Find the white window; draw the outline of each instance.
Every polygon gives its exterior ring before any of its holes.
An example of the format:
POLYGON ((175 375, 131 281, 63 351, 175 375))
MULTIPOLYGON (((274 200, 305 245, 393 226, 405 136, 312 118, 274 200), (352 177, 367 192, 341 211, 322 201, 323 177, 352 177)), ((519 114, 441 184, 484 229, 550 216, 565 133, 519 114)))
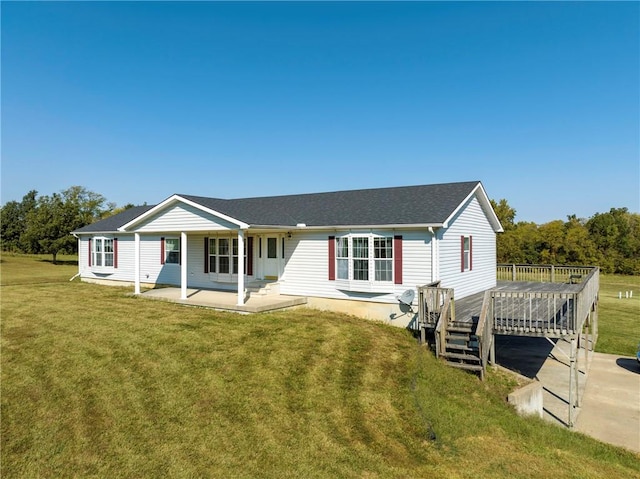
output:
POLYGON ((180 264, 180 240, 177 238, 165 238, 165 264, 180 264))
POLYGON ((336 267, 338 280, 345 280, 369 282, 380 282, 389 283, 393 282, 393 237, 373 235, 350 235, 336 238, 336 267))
POLYGON ((209 245, 208 249, 209 255, 209 270, 208 268, 209 273, 217 273, 217 257, 218 259, 217 250, 217 242, 216 238, 209 238, 209 245))
POLYGON ((209 273, 232 274, 237 274, 238 270, 238 238, 229 238, 219 237, 217 238, 209 238, 209 273))
POLYGON ((108 238, 98 237, 92 239, 93 244, 92 253, 92 266, 99 268, 114 268, 114 242, 113 238, 108 238))
POLYGON ((461 236, 461 272, 472 270, 472 236, 461 236))
POLYGON ((393 259, 393 238, 389 237, 381 237, 383 238, 376 237, 374 240, 374 259, 375 281, 392 281, 393 277, 392 275, 393 259))
POLYGON ((336 240, 336 250, 337 272, 337 278, 343 280, 349 280, 349 237, 338 237, 336 240))

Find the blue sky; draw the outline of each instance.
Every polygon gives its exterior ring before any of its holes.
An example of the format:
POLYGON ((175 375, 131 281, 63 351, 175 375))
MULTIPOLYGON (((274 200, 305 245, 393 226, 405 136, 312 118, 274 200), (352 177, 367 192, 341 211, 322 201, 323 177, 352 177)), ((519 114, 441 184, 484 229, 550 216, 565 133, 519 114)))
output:
POLYGON ((618 206, 640 211, 640 4, 636 2, 311 3, 121 2, 1 2, 2 72, 2 201, 19 200, 31 188, 45 195, 79 184, 120 205, 159 202, 174 193, 230 198, 476 180, 482 181, 491 199, 505 198, 517 211, 516 220, 542 223, 572 214, 585 218, 618 206))

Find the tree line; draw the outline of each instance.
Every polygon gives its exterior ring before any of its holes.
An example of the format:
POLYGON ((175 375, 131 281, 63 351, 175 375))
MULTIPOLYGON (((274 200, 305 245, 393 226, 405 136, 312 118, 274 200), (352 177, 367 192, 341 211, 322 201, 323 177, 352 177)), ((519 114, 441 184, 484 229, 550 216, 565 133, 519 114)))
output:
POLYGON ((37 190, 31 190, 19 201, 9 201, 0 208, 0 246, 3 251, 33 254, 51 254, 55 264, 58 254, 77 254, 77 239, 70 232, 124 210, 133 206, 132 203, 118 209, 114 203, 107 202, 104 196, 88 190, 81 186, 73 186, 53 195, 38 196, 37 190))
POLYGON ((504 233, 497 235, 497 263, 547 264, 562 265, 595 265, 600 267, 602 272, 632 275, 640 274, 640 214, 629 212, 627 208, 611 208, 609 212, 595 214, 587 219, 577 218, 575 214, 568 216, 566 221, 556 220, 541 225, 531 222, 515 222, 516 210, 511 207, 504 198, 497 202, 491 200, 492 205, 504 228, 504 233))
MULTIPOLYGON (((568 216, 566 221, 558 220, 539 225, 532 222, 515 222, 516 210, 509 205, 506 199, 490 201, 505 231, 497 236, 497 262, 505 263, 572 265, 598 265, 604 273, 640 274, 640 214, 629 212, 627 208, 612 208, 606 213, 598 213, 587 219, 578 218, 574 215, 568 216)), ((58 254, 77 254, 77 241, 70 232, 134 206, 130 204, 118 208, 114 203, 110 203, 100 194, 88 190, 81 186, 73 186, 67 189, 49 196, 39 196, 36 190, 29 191, 21 201, 9 201, 0 208, 0 248, 4 251, 34 254, 52 254, 54 263, 58 254)))

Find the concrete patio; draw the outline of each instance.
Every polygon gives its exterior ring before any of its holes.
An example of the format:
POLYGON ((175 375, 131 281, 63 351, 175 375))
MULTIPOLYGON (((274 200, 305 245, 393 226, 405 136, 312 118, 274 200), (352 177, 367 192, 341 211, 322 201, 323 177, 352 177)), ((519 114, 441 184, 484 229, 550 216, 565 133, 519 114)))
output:
POLYGON ((236 291, 225 291, 201 289, 187 288, 187 300, 180 299, 181 291, 180 287, 168 287, 148 290, 142 293, 141 297, 148 299, 162 300, 192 306, 197 306, 242 313, 257 313, 290 308, 305 305, 307 301, 306 297, 289 296, 277 294, 261 295, 247 294, 244 305, 237 305, 238 297, 236 291))

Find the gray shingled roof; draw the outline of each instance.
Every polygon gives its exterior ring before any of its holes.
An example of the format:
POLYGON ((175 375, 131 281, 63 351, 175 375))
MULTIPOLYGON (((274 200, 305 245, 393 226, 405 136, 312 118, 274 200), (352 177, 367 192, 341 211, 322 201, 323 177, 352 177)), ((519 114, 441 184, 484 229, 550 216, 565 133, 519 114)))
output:
MULTIPOLYGON (((477 186, 479 181, 455 183, 356 190, 281 196, 232 199, 222 199, 185 195, 177 195, 200 205, 251 225, 262 226, 294 226, 302 222, 310 227, 317 226, 353 226, 419 224, 443 224, 477 186)), ((135 218, 130 209, 120 214, 81 229, 77 232, 114 231, 135 218)), ((146 210, 140 210, 138 214, 142 214, 152 207, 138 207, 146 210)))
POLYGON ((126 210, 120 213, 81 228, 72 233, 87 233, 110 232, 114 232, 118 230, 118 228, 129 222, 154 207, 154 205, 147 205, 143 206, 137 206, 126 210))

